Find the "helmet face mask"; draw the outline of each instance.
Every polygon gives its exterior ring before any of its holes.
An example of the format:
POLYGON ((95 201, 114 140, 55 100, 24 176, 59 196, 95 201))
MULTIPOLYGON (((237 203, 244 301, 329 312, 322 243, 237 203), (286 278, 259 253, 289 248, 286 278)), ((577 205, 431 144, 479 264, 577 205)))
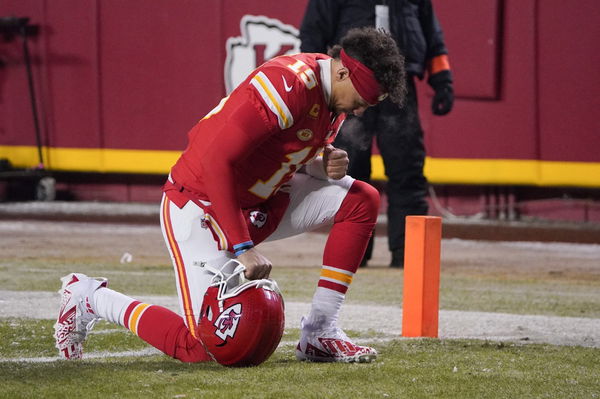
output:
POLYGON ((249 281, 228 290, 227 283, 233 278, 243 279, 243 272, 246 268, 240 264, 231 275, 226 278, 221 272, 217 272, 204 297, 197 332, 205 348, 218 363, 227 366, 238 367, 259 365, 270 357, 280 342, 284 329, 284 306, 283 299, 275 281, 266 279, 249 281))

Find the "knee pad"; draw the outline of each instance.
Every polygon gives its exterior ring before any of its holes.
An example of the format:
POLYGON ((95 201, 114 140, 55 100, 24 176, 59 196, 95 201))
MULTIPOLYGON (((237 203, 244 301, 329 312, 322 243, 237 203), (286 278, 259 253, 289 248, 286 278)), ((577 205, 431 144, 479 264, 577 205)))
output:
POLYGON ((344 221, 358 223, 371 223, 375 225, 379 211, 380 197, 378 190, 369 184, 359 180, 355 180, 345 197, 335 217, 334 222, 338 223, 344 221))

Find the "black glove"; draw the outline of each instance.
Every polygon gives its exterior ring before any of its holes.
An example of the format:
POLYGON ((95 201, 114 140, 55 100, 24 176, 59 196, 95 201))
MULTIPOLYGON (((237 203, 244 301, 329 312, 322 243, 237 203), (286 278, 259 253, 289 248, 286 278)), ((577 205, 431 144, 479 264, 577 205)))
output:
POLYGON ((429 85, 436 91, 432 101, 432 112, 436 115, 445 115, 451 111, 454 101, 454 93, 452 83, 452 76, 450 70, 445 70, 430 76, 428 80, 429 85))
POLYGON ((452 85, 448 85, 435 91, 435 94, 432 101, 432 110, 433 114, 438 115, 445 115, 450 112, 453 106, 454 99, 454 95, 452 85))

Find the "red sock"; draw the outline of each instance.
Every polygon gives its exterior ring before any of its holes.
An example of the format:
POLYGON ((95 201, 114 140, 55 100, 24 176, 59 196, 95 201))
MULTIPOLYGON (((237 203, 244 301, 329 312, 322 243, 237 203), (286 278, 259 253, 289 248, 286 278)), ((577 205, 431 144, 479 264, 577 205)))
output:
POLYGON ((155 305, 151 305, 134 301, 127 309, 124 318, 125 325, 135 334, 156 348, 168 355, 183 362, 195 362, 212 361, 212 359, 206 351, 201 343, 190 331, 185 324, 181 316, 165 308, 155 305))
POLYGON ((334 222, 325 247, 323 258, 323 267, 318 286, 331 289, 345 294, 362 259, 376 223, 379 206, 379 193, 375 188, 364 182, 356 180, 350 188, 335 217, 334 222))

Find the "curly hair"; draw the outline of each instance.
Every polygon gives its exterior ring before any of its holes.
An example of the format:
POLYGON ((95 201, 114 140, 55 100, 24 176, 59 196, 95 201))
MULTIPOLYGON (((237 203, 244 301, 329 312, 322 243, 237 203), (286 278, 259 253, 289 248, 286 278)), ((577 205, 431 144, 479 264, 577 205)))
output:
POLYGON ((373 71, 376 79, 384 91, 388 93, 391 101, 399 105, 403 105, 406 95, 406 74, 404 64, 404 57, 400 52, 396 43, 392 37, 386 32, 370 27, 355 28, 348 31, 341 41, 341 45, 336 45, 329 50, 329 55, 334 58, 339 59, 342 47, 347 54, 356 59, 362 63, 373 71))

